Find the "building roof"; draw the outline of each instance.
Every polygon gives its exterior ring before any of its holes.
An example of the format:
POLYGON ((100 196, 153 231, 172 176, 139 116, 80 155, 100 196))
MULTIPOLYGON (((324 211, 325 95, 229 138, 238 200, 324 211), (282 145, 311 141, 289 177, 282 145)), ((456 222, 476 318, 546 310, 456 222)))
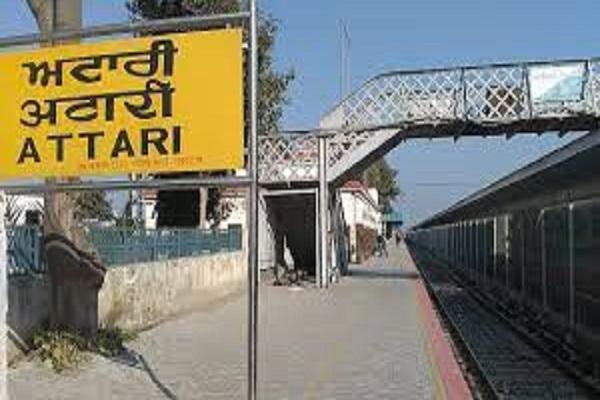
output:
POLYGON ((462 200, 445 210, 418 224, 415 228, 424 228, 435 225, 449 223, 470 215, 505 204, 509 201, 515 201, 530 197, 535 193, 546 192, 559 189, 568 185, 577 179, 583 179, 600 175, 600 131, 585 135, 496 181, 462 200))
POLYGON ((377 208, 379 207, 378 201, 369 193, 369 188, 365 184, 358 180, 351 180, 344 183, 344 185, 340 188, 340 192, 348 192, 357 193, 361 196, 374 207, 377 208))
POLYGON ((354 190, 364 190, 368 189, 366 187, 361 181, 357 180, 350 180, 346 182, 342 186, 341 190, 351 191, 354 190))

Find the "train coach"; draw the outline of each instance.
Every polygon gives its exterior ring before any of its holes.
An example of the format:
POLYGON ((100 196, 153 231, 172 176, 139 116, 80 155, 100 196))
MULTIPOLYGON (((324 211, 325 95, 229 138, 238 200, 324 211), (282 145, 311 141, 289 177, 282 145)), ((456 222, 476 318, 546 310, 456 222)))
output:
POLYGON ((538 327, 596 363, 600 363, 600 162, 600 133, 589 133, 564 147, 520 169, 416 226, 408 234, 408 243, 428 250, 458 277, 482 294, 485 299, 538 327))

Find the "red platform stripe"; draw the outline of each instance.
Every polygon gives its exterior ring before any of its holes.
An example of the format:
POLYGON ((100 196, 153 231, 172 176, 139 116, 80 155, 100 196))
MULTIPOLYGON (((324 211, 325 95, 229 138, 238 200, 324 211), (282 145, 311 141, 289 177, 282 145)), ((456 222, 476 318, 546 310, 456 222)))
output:
MULTIPOLYGON (((433 358, 434 367, 442 383, 445 399, 450 400, 459 400, 472 399, 471 392, 449 342, 446 337, 433 305, 422 279, 415 280, 417 302, 427 336, 427 341, 428 349, 433 358)), ((409 268, 416 269, 413 263, 409 268)))

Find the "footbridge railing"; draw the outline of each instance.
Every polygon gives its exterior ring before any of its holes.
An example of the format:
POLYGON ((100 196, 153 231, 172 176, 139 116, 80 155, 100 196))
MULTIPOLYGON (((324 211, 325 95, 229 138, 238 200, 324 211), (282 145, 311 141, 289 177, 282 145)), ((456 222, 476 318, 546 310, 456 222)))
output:
MULTIPOLYGON (((500 135, 506 134, 581 131, 597 129, 600 116, 600 59, 504 64, 429 70, 390 72, 373 78, 344 100, 323 118, 320 125, 320 131, 337 132, 327 139, 328 180, 332 181, 371 159, 384 154, 401 140, 416 137, 448 137, 500 135)), ((318 177, 318 132, 304 134, 263 137, 260 144, 261 182, 266 183, 316 181, 318 177)))
MULTIPOLYGON (((590 119, 594 119, 600 115, 600 59, 579 61, 540 62, 505 64, 430 70, 390 72, 373 78, 337 106, 323 118, 321 128, 353 130, 393 127, 407 128, 411 126, 470 123, 479 135, 487 131, 509 133, 521 128, 526 132, 542 132, 552 129, 588 129, 590 119), (521 123, 513 126, 516 121, 521 123)), ((465 132, 457 131, 456 136, 465 132)))
POLYGON ((307 132, 308 133, 283 134, 259 137, 259 180, 263 183, 271 183, 305 181, 314 181, 318 180, 318 139, 317 135, 307 132))

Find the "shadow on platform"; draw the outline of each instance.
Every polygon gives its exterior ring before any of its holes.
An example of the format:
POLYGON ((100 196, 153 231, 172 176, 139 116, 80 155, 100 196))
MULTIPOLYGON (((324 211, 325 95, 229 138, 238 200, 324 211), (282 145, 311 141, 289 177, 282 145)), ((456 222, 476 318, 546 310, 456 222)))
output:
POLYGON ((124 353, 118 356, 110 358, 109 359, 115 363, 127 366, 147 373, 149 378, 165 397, 170 400, 177 400, 178 398, 173 391, 161 382, 155 372, 150 366, 144 356, 134 350, 129 349, 125 349, 124 353))
POLYGON ((370 279, 393 279, 410 280, 414 280, 419 279, 418 273, 410 271, 392 270, 375 269, 363 268, 353 268, 351 267, 348 275, 353 278, 370 279))

